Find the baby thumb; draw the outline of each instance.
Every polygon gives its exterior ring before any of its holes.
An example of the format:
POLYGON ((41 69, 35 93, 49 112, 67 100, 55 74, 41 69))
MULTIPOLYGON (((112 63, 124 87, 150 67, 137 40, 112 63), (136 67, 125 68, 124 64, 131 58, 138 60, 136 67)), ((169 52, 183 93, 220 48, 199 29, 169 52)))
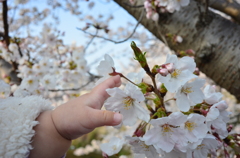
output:
POLYGON ((104 110, 94 110, 94 115, 93 115, 94 117, 92 118, 92 122, 95 127, 103 126, 107 125, 108 126, 115 126, 121 123, 122 121, 122 115, 118 113, 110 111, 104 110))

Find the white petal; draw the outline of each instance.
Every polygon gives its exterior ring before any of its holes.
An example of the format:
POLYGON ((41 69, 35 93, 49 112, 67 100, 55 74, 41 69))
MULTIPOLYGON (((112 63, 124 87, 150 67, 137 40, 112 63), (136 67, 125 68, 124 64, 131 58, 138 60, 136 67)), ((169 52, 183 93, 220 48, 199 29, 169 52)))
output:
POLYGON ((177 63, 178 61, 178 59, 176 55, 173 55, 167 54, 167 58, 165 63, 177 63))
POLYGON ((147 110, 140 106, 142 105, 139 104, 137 105, 135 105, 135 109, 137 113, 138 118, 146 122, 148 122, 150 118, 150 116, 147 110))
POLYGON ((189 70, 190 72, 194 72, 196 67, 196 63, 195 63, 193 58, 189 57, 185 56, 187 57, 182 57, 181 60, 180 58, 176 67, 178 69, 185 70, 189 70))
POLYGON ((207 112, 206 121, 212 121, 216 119, 219 115, 220 114, 218 109, 215 107, 211 107, 208 113, 207 112))
POLYGON ((179 109, 180 110, 185 112, 189 111, 190 107, 190 103, 186 95, 182 93, 180 94, 176 97, 176 103, 179 109))

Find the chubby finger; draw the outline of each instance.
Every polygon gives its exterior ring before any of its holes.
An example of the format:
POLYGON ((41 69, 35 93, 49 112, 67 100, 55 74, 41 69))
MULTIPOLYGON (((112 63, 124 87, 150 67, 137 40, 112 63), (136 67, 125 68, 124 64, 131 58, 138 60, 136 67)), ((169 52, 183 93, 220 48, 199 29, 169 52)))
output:
POLYGON ((110 111, 104 110, 102 110, 92 109, 91 113, 93 117, 91 117, 91 124, 92 128, 94 128, 102 126, 114 126, 119 125, 122 121, 122 115, 118 113, 110 111))
POLYGON ((104 102, 109 96, 107 92, 106 93, 106 89, 110 88, 119 87, 121 84, 121 80, 119 75, 111 77, 100 84, 94 88, 90 94, 92 99, 93 99, 92 101, 92 105, 90 106, 93 106, 95 108, 100 109, 102 106, 104 102))

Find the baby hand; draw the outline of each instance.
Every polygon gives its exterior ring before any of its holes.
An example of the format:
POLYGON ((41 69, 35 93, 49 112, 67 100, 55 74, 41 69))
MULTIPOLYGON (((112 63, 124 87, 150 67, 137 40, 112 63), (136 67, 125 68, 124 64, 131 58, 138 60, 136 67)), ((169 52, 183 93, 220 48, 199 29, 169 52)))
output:
POLYGON ((115 87, 119 87, 121 84, 120 76, 113 76, 103 82, 97 86, 89 93, 81 96, 77 98, 73 99, 66 103, 58 107, 52 111, 52 116, 53 122, 58 132, 65 138, 71 140, 81 136, 92 131, 93 129, 97 127, 106 125, 110 126, 114 126, 120 124, 122 120, 122 115, 118 113, 110 112, 112 111, 101 110, 102 106, 104 102, 109 96, 106 91, 106 89, 115 87))

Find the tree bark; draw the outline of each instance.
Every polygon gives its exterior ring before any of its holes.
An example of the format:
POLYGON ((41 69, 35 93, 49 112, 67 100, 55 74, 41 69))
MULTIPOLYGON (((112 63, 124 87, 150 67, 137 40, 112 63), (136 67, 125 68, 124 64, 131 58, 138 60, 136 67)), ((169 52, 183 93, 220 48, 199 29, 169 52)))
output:
MULTIPOLYGON (((204 13, 200 13, 196 2, 191 0, 189 5, 183 8, 179 11, 172 14, 159 14, 159 20, 157 23, 145 17, 141 20, 141 24, 159 39, 162 39, 162 35, 170 34, 175 35, 179 35, 183 37, 183 42, 180 44, 173 43, 172 40, 166 39, 170 48, 176 51, 191 49, 195 50, 195 60, 199 69, 209 77, 214 80, 216 84, 226 89, 240 101, 240 37, 240 25, 232 22, 214 13, 209 11, 207 16, 204 16, 204 13)), ((134 18, 138 19, 141 14, 142 8, 131 7, 128 0, 113 0, 131 14, 134 18)), ((138 6, 143 4, 143 0, 137 0, 135 5, 138 6)), ((204 11, 204 7, 199 4, 202 11, 204 11)))

